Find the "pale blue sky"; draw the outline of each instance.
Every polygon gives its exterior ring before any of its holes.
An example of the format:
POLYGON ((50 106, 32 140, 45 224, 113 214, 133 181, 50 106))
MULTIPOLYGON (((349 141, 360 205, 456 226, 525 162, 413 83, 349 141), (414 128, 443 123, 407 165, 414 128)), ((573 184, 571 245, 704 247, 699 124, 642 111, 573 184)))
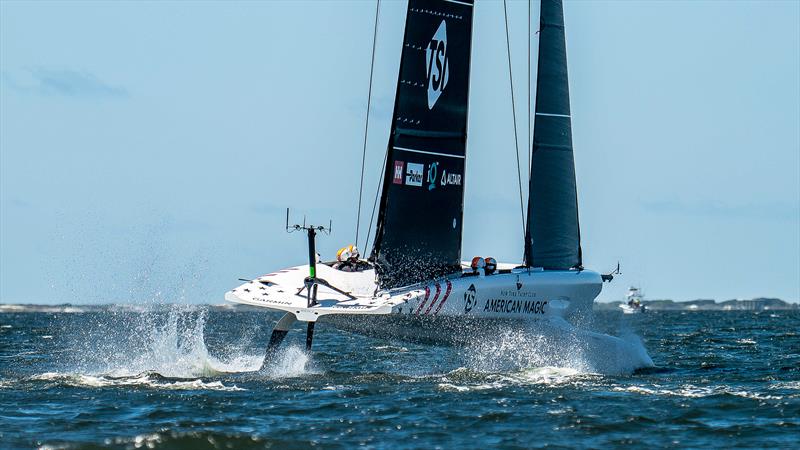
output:
MULTIPOLYGON (((218 303, 238 279, 305 262, 305 238, 282 232, 286 205, 316 221, 334 220, 334 234, 319 239, 319 250, 327 257, 353 239, 375 2, 27 2, 1 1, 0 10, 0 302, 96 302, 162 300, 218 303)), ((567 1, 565 11, 584 259, 586 267, 606 272, 621 260, 624 276, 604 288, 600 301, 619 300, 629 284, 641 285, 649 297, 671 299, 778 297, 797 302, 800 290, 800 2, 736 2, 567 1)), ((463 256, 492 255, 503 261, 521 261, 522 243, 501 2, 485 1, 475 7, 463 256)), ((367 160, 366 225, 387 140, 399 60, 405 2, 382 1, 367 160)), ((512 1, 509 6, 520 135, 525 142, 527 1, 512 1)))

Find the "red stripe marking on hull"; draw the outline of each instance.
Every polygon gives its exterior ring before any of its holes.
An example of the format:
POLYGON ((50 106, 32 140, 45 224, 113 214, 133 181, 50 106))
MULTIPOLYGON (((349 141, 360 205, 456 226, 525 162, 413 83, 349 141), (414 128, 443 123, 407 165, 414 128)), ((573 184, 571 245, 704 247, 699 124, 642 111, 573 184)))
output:
MULTIPOLYGON (((436 291, 431 303, 431 305, 435 303, 436 303, 441 292, 441 287, 439 283, 436 283, 436 291)), ((417 310, 416 314, 419 314, 424 304, 420 306, 421 307, 417 310)), ((430 307, 430 305, 428 309, 429 311, 430 307)))
POLYGON ((439 311, 447 300, 448 299, 452 289, 452 283, 449 281, 447 281, 447 287, 445 295, 437 308, 434 312, 434 315, 438 314, 439 311))
POLYGON ((436 283, 436 290, 437 288, 436 294, 433 300, 426 310, 424 314, 427 315, 431 310, 434 305, 435 305, 441 291, 441 285, 438 283, 436 283))
POLYGON ((430 295, 430 287, 428 286, 426 286, 425 291, 425 297, 423 301, 419 306, 415 314, 419 314, 420 311, 424 306, 428 299, 430 295))

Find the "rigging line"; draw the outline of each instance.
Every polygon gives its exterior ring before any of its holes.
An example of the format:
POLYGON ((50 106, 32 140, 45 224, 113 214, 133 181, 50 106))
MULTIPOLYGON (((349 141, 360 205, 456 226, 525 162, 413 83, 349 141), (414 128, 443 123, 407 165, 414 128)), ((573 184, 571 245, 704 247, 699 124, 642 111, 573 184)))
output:
POLYGON ((531 86, 532 82, 531 65, 531 43, 532 39, 531 30, 531 23, 532 19, 531 12, 531 0, 528 0, 528 32, 527 36, 528 50, 528 69, 527 73, 528 77, 527 82, 528 103, 527 118, 527 132, 528 130, 527 143, 528 158, 526 166, 528 178, 530 184, 532 156, 532 133, 531 110, 531 86))
MULTIPOLYGON (((366 239, 364 247, 364 252, 367 249, 369 241, 370 234, 377 204, 378 198, 381 191, 380 184, 376 191, 375 198, 373 204, 373 208, 370 217, 370 221, 368 226, 366 239)), ((383 165, 382 163, 381 168, 380 175, 383 175, 384 170, 388 156, 388 150, 384 155, 383 165)), ((379 177, 379 180, 383 178, 379 177)))
POLYGON ((503 0, 505 23, 505 28, 507 44, 508 65, 509 71, 509 78, 511 90, 512 114, 513 118, 514 132, 516 159, 519 188, 520 210, 521 212, 523 235, 523 241, 526 234, 523 200, 523 197, 521 175, 521 171, 519 157, 519 151, 517 127, 515 106, 513 78, 511 61, 507 6, 507 0, 503 0))
POLYGON ((377 0, 376 5, 375 22, 374 27, 372 53, 371 60, 369 84, 364 133, 361 170, 357 215, 355 243, 356 247, 358 246, 360 223, 360 219, 362 199, 364 180, 364 176, 366 155, 370 110, 375 56, 380 0, 377 0))

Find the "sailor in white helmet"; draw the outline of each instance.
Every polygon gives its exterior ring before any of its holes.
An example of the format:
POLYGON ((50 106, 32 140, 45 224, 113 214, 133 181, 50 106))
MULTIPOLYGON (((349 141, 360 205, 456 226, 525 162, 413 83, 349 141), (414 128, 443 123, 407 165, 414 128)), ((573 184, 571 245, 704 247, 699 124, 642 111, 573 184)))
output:
POLYGON ((360 255, 359 251, 355 245, 349 245, 342 248, 337 252, 337 261, 332 267, 336 269, 349 272, 353 272, 361 270, 359 259, 360 255))

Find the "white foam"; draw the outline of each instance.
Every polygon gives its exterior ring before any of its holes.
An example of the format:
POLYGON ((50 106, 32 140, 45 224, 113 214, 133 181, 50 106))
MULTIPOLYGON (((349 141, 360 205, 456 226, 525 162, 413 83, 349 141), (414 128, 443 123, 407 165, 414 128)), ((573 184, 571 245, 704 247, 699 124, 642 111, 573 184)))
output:
POLYGON ((16 313, 33 312, 56 313, 81 313, 86 312, 85 308, 78 307, 70 305, 47 305, 31 304, 27 305, 11 304, 0 304, 0 313, 16 313))
POLYGON ((710 396, 727 394, 745 398, 761 400, 782 400, 782 396, 769 395, 740 389, 734 389, 726 385, 712 386, 703 386, 701 387, 688 384, 678 388, 670 389, 663 389, 656 385, 654 388, 650 388, 639 386, 617 387, 611 389, 618 392, 629 392, 643 395, 666 396, 673 396, 689 398, 702 398, 710 396))
POLYGON ((177 390, 206 390, 229 391, 240 391, 245 390, 234 385, 226 386, 220 381, 205 381, 201 379, 187 380, 165 380, 151 374, 141 374, 137 376, 117 378, 105 376, 48 372, 30 377, 31 380, 44 381, 50 381, 73 386, 98 388, 105 387, 130 386, 142 386, 156 389, 177 390))
POLYGON ((567 383, 572 381, 584 374, 576 369, 567 367, 554 367, 544 366, 546 367, 530 368, 517 372, 508 374, 508 379, 521 384, 541 384, 554 385, 567 383))
POLYGON ((742 390, 736 391, 732 390, 726 392, 730 394, 741 397, 760 400, 780 400, 784 398, 781 396, 770 395, 753 392, 742 390))
MULTIPOLYGON (((768 389, 773 390, 789 390, 800 391, 800 385, 800 381, 772 381, 767 387, 768 389)), ((789 397, 794 398, 800 397, 800 392, 796 394, 789 395, 789 397)))
POLYGON ((450 383, 441 383, 436 386, 441 390, 447 391, 464 392, 469 391, 475 388, 472 388, 468 386, 461 386, 450 383))
POLYGON ((372 349, 384 351, 401 352, 408 352, 408 349, 406 347, 389 345, 382 345, 380 346, 376 346, 372 349))
POLYGON ((572 368, 546 366, 542 367, 526 368, 522 370, 503 373, 484 373, 476 372, 471 369, 463 367, 454 370, 445 375, 437 385, 440 390, 455 392, 477 391, 481 390, 498 389, 515 385, 558 385, 579 382, 588 376, 572 368))

